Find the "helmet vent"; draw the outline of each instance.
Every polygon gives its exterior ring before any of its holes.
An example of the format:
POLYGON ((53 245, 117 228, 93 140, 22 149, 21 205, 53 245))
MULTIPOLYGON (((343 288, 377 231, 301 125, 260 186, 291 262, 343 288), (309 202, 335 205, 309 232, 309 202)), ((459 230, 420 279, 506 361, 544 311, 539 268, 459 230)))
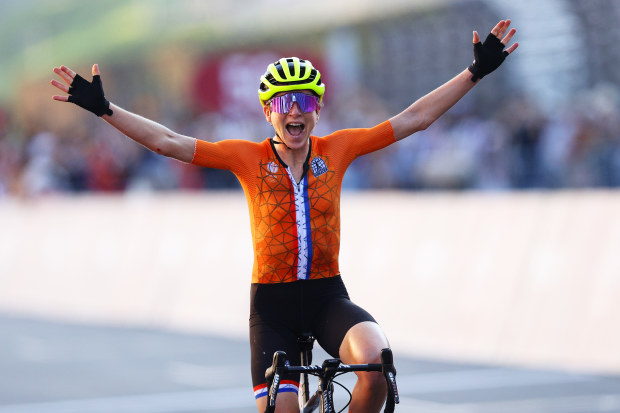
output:
POLYGON ((261 78, 261 82, 259 86, 259 97, 263 105, 275 94, 283 91, 302 90, 310 90, 320 98, 323 97, 325 86, 322 81, 320 72, 312 66, 310 61, 293 57, 281 59, 269 65, 266 72, 261 78))
MULTIPOLYGON (((280 76, 280 77, 285 78, 287 77, 282 66, 279 63, 275 65, 275 67, 277 71, 280 76)), ((273 75, 270 75, 272 79, 273 79, 273 75)), ((269 79, 270 81, 272 80, 270 79, 269 79)), ((290 65, 289 66, 290 68, 290 65)))

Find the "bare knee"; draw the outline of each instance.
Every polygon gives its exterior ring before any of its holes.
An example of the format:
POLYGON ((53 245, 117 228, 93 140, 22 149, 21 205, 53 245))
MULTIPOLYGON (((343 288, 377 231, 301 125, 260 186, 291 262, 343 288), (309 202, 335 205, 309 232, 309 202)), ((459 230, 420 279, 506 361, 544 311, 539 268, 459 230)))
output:
POLYGON ((354 326, 347 332, 339 350, 340 356, 344 363, 351 364, 380 363, 380 355, 381 349, 389 346, 387 339, 378 324, 371 322, 363 322, 354 326))
POLYGON ((386 382, 384 376, 379 372, 357 372, 358 381, 359 385, 378 394, 386 393, 387 391, 386 382))

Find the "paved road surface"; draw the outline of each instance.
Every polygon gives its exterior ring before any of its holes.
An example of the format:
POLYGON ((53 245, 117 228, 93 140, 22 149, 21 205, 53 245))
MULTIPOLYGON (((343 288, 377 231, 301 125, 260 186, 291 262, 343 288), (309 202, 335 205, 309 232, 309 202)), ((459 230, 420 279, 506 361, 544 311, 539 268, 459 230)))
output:
MULTIPOLYGON (((249 353, 246 341, 145 329, 81 325, 20 318, 0 314, 0 413, 183 413, 200 412, 231 413, 255 411, 248 370, 249 353)), ((620 377, 604 377, 549 371, 524 370, 401 358, 396 355, 399 388, 402 401, 396 412, 489 413, 569 413, 620 412, 620 377)), ((314 361, 327 357, 319 350, 314 361)), ((337 396, 337 401, 346 400, 342 390, 337 396)))

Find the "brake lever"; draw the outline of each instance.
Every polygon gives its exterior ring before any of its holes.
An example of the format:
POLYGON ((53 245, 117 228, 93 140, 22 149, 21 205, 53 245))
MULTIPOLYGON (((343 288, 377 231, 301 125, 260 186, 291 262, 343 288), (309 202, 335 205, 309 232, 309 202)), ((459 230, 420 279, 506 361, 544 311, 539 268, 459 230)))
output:
POLYGON ((393 364, 393 356, 390 348, 381 349, 382 368, 382 372, 388 388, 388 396, 384 413, 393 413, 396 404, 399 404, 399 396, 396 381, 396 371, 393 364))

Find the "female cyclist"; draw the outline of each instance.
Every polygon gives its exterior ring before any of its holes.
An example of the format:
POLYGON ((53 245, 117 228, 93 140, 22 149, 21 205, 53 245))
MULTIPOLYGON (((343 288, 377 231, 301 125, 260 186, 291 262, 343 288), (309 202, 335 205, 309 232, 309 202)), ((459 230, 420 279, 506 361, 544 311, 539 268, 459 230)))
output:
MULTIPOLYGON (((476 31, 473 35, 474 63, 443 85, 415 102, 401 113, 372 128, 340 130, 324 137, 315 137, 312 133, 319 119, 325 87, 319 72, 309 61, 296 58, 284 58, 269 65, 261 79, 258 93, 266 119, 273 125, 275 135, 259 143, 241 140, 228 140, 212 143, 181 135, 159 124, 127 111, 109 102, 104 96, 98 65, 92 66, 93 81, 89 82, 67 67, 53 68, 65 83, 52 79, 51 84, 70 96, 52 96, 57 101, 71 102, 96 114, 130 138, 157 153, 203 167, 228 169, 233 172, 242 184, 249 208, 254 249, 254 259, 251 292, 250 333, 253 384, 259 413, 265 410, 266 398, 265 369, 270 366, 274 350, 285 350, 294 364, 299 353, 296 340, 299 333, 311 332, 326 351, 346 364, 379 363, 380 349, 388 347, 386 336, 370 314, 350 301, 338 269, 340 214, 340 188, 344 173, 353 160, 359 156, 378 150, 428 127, 467 93, 484 76, 496 69, 519 44, 505 48, 515 33, 515 29, 508 30, 511 20, 501 20, 482 44, 476 31)), ((386 396, 385 382, 380 373, 359 373, 350 408, 350 412, 379 412, 386 396)), ((298 377, 288 377, 282 381, 277 412, 297 412, 298 377)))

